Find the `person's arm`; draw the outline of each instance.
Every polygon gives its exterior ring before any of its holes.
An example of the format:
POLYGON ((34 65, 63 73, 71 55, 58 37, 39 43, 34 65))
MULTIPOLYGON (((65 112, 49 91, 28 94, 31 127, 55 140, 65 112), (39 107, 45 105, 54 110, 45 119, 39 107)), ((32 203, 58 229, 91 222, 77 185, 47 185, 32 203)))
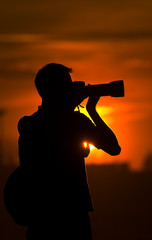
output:
POLYGON ((86 108, 88 112, 96 127, 97 136, 97 141, 96 141, 98 146, 95 146, 98 148, 103 150, 109 154, 114 156, 120 154, 121 149, 119 145, 116 137, 112 130, 111 130, 101 118, 97 112, 96 109, 96 105, 99 99, 98 97, 92 97, 94 96, 90 97, 87 103, 86 108))

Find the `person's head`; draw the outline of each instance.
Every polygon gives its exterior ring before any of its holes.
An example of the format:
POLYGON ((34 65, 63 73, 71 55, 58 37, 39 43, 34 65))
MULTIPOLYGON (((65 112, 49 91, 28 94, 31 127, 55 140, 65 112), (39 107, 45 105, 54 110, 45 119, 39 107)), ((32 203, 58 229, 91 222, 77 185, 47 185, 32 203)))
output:
POLYGON ((39 70, 35 78, 35 84, 38 92, 42 99, 42 100, 46 100, 48 101, 54 97, 59 97, 62 95, 66 96, 70 90, 70 89, 72 85, 72 80, 70 74, 72 71, 72 69, 65 66, 61 64, 51 63, 48 64, 39 70))

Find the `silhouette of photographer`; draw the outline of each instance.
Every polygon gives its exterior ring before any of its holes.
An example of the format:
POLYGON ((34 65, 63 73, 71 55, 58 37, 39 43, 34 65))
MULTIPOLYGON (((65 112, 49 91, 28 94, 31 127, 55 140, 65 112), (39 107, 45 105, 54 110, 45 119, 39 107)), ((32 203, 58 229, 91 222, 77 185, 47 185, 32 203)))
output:
POLYGON ((42 104, 35 113, 30 116, 25 116, 18 122, 19 140, 19 153, 20 165, 18 173, 19 184, 18 189, 20 196, 18 199, 18 205, 22 205, 19 210, 14 211, 14 215, 17 223, 29 227, 26 234, 27 240, 42 239, 91 240, 91 229, 89 217, 89 212, 93 211, 93 207, 87 181, 84 158, 88 156, 90 150, 88 146, 84 149, 84 142, 93 144, 97 149, 101 149, 111 155, 116 155, 120 153, 120 148, 116 137, 110 128, 104 122, 97 113, 96 108, 100 96, 89 96, 86 108, 92 120, 92 121, 83 114, 73 110, 87 97, 82 94, 82 83, 78 83, 72 82, 71 75, 72 70, 61 64, 50 63, 38 71, 35 80, 35 84, 38 92, 42 99, 42 104))

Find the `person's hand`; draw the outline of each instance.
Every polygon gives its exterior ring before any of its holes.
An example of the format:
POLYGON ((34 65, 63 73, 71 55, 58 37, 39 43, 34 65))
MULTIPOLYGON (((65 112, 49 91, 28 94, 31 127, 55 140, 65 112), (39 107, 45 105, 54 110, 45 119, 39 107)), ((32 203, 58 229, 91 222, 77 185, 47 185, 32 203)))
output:
POLYGON ((96 108, 96 106, 100 98, 101 97, 94 96, 90 96, 87 103, 86 108, 88 112, 92 111, 93 109, 93 112, 96 108))

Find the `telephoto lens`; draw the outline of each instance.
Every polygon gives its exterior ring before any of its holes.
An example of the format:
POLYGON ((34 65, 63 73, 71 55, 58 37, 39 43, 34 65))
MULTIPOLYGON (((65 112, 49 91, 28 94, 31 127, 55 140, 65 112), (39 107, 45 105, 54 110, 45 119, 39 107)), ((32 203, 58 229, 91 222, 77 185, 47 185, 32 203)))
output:
POLYGON ((117 80, 119 81, 114 81, 110 82, 110 92, 111 90, 110 96, 113 97, 124 97, 124 84, 123 80, 117 80))
POLYGON ((85 86, 85 91, 84 89, 85 95, 90 96, 103 96, 120 97, 124 97, 124 84, 123 80, 116 80, 118 81, 113 81, 107 84, 101 84, 93 85, 89 85, 85 86))
POLYGON ((119 97, 124 97, 124 84, 123 80, 116 80, 118 81, 113 81, 109 83, 103 84, 89 85, 91 84, 85 85, 85 82, 81 81, 77 81, 73 82, 72 87, 71 95, 73 96, 73 101, 75 106, 79 105, 82 101, 88 97, 95 96, 100 97, 104 96, 119 97))

